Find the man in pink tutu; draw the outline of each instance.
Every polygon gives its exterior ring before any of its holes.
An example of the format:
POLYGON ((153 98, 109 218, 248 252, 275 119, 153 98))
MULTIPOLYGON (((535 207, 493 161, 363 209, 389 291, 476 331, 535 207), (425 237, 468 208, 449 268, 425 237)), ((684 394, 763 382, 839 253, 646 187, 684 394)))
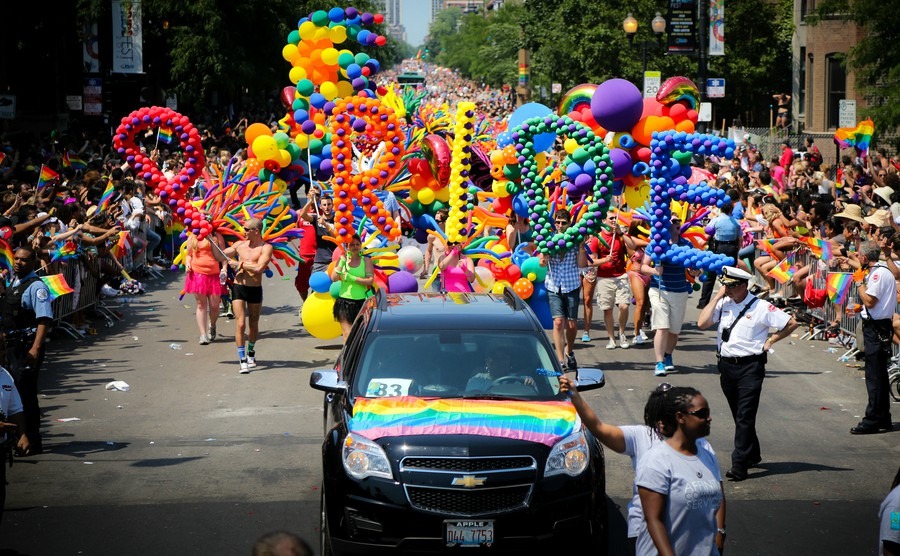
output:
POLYGON ((262 286, 262 277, 272 257, 273 247, 262 240, 261 234, 262 223, 260 219, 252 218, 244 224, 246 240, 237 242, 224 251, 229 259, 228 263, 235 272, 233 292, 233 308, 237 325, 236 342, 241 374, 248 374, 251 368, 256 367, 255 346, 258 336, 258 326, 263 297, 262 286), (247 320, 249 320, 249 333, 247 333, 247 320), (239 259, 232 259, 235 254, 239 259))

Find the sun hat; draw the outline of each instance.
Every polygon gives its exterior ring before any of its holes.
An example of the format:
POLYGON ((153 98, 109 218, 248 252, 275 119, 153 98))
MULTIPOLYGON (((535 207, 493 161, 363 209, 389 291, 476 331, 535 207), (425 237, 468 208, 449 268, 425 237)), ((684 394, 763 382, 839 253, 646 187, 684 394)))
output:
POLYGON ((885 201, 889 205, 892 203, 891 198, 894 192, 893 188, 886 186, 877 188, 872 192, 878 196, 885 201))
POLYGON ((866 223, 862 216, 861 208, 857 205, 853 204, 845 204, 843 211, 834 215, 834 218, 844 218, 856 221, 860 223, 866 223))
POLYGON ((865 222, 878 227, 891 226, 891 214, 889 210, 885 209, 879 209, 871 215, 864 218, 865 222))

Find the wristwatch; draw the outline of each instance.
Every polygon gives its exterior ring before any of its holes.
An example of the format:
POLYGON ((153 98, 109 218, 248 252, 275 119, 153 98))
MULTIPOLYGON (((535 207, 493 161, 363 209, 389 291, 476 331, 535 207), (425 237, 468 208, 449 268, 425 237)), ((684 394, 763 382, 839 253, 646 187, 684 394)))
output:
POLYGON ((724 528, 717 528, 717 533, 722 535, 725 536, 726 534, 726 529, 724 528))

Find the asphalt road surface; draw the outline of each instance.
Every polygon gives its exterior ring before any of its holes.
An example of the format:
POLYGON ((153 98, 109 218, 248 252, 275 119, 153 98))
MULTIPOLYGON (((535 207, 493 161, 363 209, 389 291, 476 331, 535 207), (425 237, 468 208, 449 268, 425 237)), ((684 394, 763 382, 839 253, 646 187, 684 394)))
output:
MULTIPOLYGON (((46 453, 17 460, 8 475, 10 483, 0 536, 0 555, 249 554, 255 538, 276 528, 297 532, 318 550, 319 485, 321 476, 322 394, 307 387, 310 370, 331 366, 340 342, 312 339, 298 324, 299 299, 290 279, 268 278, 257 353, 260 366, 250 375, 238 375, 233 321, 220 321, 218 342, 199 346, 192 299, 178 300, 182 276, 170 274, 123 308, 127 318, 110 328, 96 322, 97 334, 81 341, 55 336, 41 378, 46 453), (131 388, 126 392, 105 389, 110 381, 125 381, 131 388)), ((726 482, 728 555, 873 554, 876 549, 878 508, 900 463, 900 432, 852 437, 847 431, 857 423, 866 401, 862 370, 837 362, 825 343, 790 339, 778 344, 769 362, 758 425, 764 460, 745 483, 726 482)), ((610 424, 640 423, 647 394, 659 381, 653 374, 651 345, 609 351, 595 311, 593 342, 579 345, 576 355, 581 366, 599 366, 607 372, 607 387, 586 395, 592 405, 610 424)), ((733 425, 715 373, 712 335, 688 326, 674 359, 679 369, 664 380, 701 389, 714 411, 711 440, 723 471, 729 466, 733 425)), ((608 496, 623 512, 634 480, 628 458, 607 451, 608 496)), ((611 513, 610 554, 623 553, 625 526, 622 514, 611 513)), ((696 293, 690 300, 689 319, 696 320, 696 293)), ((900 430, 900 406, 894 405, 895 426, 900 430)))

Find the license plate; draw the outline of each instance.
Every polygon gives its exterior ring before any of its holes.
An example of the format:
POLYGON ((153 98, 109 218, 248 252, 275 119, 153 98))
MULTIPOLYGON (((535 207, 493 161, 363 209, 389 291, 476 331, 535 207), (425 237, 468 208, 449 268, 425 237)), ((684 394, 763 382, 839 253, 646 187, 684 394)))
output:
POLYGON ((470 547, 491 546, 494 541, 494 522, 491 520, 484 520, 480 521, 445 521, 445 537, 447 546, 452 547, 456 546, 463 547, 470 547))

